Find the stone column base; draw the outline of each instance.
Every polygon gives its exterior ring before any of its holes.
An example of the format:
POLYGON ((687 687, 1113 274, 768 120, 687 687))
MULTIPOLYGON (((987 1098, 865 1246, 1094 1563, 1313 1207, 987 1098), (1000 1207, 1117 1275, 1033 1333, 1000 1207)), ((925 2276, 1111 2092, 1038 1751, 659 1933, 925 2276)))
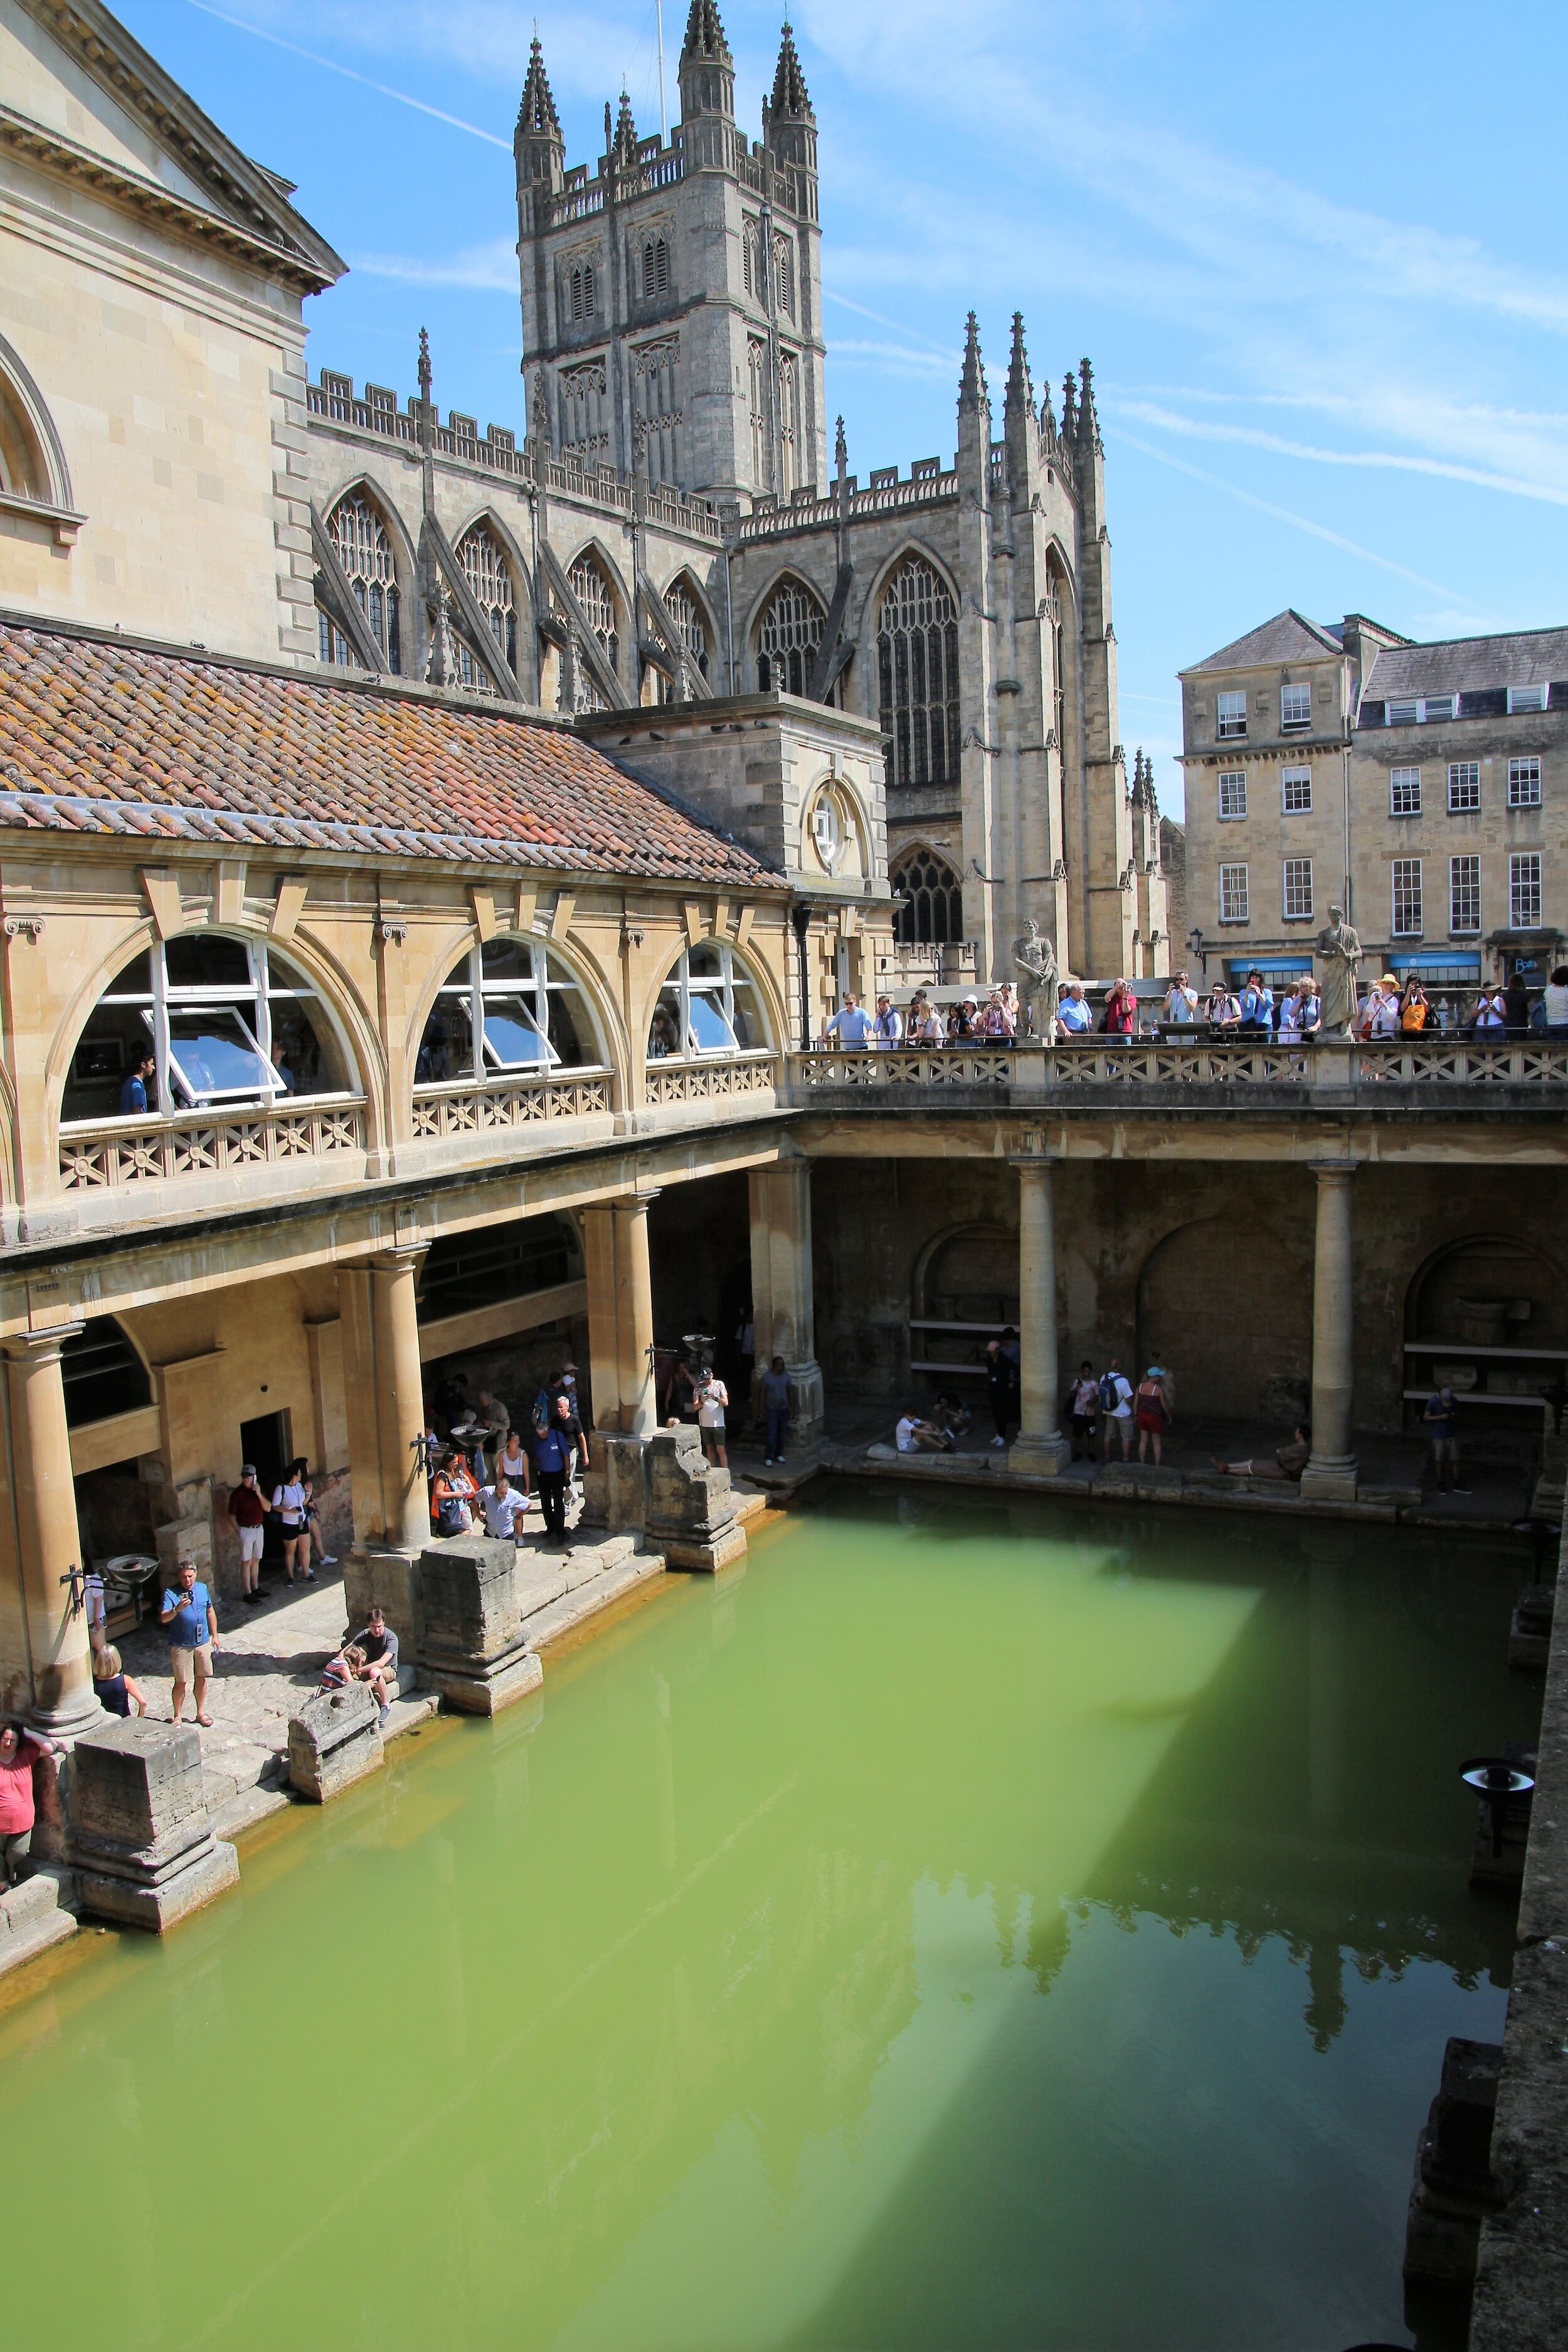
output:
POLYGON ((328 1802, 385 1762, 376 1700, 369 1685, 358 1684, 348 1689, 319 1693, 308 1699, 288 1726, 288 1764, 289 1787, 311 1802, 328 1802))
POLYGON ((542 1663, 536 1653, 521 1644, 513 1651, 488 1662, 458 1670, 447 1670, 434 1663, 427 1666, 427 1679, 445 1705, 457 1712, 490 1717, 541 1686, 543 1679, 542 1663))
POLYGON ((1355 1456, 1310 1459, 1301 1477, 1300 1491, 1303 1499, 1336 1503, 1352 1503, 1356 1500, 1359 1465, 1355 1456))
POLYGON ((738 1522, 715 1534, 710 1541, 691 1540, 689 1537, 665 1539, 661 1546, 668 1569, 700 1572, 716 1572, 747 1554, 748 1541, 745 1527, 738 1522))
POLYGON ((1043 1435, 1019 1435, 1006 1454, 1008 1470, 1028 1475, 1058 1477, 1071 1465, 1071 1444, 1064 1433, 1058 1432, 1043 1435))
POLYGON ((589 1466, 584 1479, 583 1523, 612 1532, 640 1531, 644 1523, 643 1437, 615 1432, 593 1432, 589 1437, 589 1466))
POLYGON ((372 1604, 382 1608, 386 1623, 397 1636, 402 1655, 408 1658, 415 1646, 416 1621, 414 1588, 418 1552, 392 1547, 369 1549, 355 1547, 343 1561, 344 1597, 351 1634, 366 1622, 372 1604))
POLYGON ((232 1843, 213 1839, 209 1834, 204 1850, 184 1856, 165 1873, 144 1876, 122 1876, 94 1866, 84 1856, 78 1861, 81 1909, 105 1919, 161 1934, 239 1882, 238 1853, 232 1843))

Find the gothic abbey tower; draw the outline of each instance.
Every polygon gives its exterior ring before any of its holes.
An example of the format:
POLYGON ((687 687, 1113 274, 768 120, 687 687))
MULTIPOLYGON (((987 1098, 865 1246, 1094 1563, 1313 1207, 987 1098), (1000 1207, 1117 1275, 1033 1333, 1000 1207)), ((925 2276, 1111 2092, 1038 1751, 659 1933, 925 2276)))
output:
MULTIPOLYGON (((1164 972, 1171 954, 1152 772, 1120 743, 1104 455, 1089 361, 1064 380, 1060 415, 1033 384, 1021 318, 1015 317, 998 435, 973 315, 959 381, 954 453, 852 474, 841 428, 828 447, 816 116, 788 24, 754 141, 737 123, 734 65, 715 0, 692 0, 678 68, 681 117, 668 138, 639 137, 626 94, 605 112, 605 148, 594 164, 570 163, 540 43, 533 40, 515 139, 526 436, 437 407, 424 387, 404 415, 392 392, 331 376, 310 394, 323 655, 587 715, 780 693, 860 716, 880 734, 886 770, 886 851, 906 940, 936 949, 947 982, 1010 976, 1013 941, 1031 917, 1054 941, 1062 969, 1097 979, 1164 972), (387 445, 418 443, 421 472, 387 445)), ((845 806, 844 829, 791 836, 791 866, 827 891, 848 856, 881 856, 881 820, 845 806)), ((623 739, 628 760, 649 722, 637 720, 623 739)))

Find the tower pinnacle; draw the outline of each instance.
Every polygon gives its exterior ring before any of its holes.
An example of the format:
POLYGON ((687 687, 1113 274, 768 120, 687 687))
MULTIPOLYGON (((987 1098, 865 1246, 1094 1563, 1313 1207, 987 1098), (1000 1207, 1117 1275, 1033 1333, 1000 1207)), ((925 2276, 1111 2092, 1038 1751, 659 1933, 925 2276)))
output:
POLYGON ((692 0, 681 56, 682 64, 692 58, 707 58, 731 65, 732 61, 716 0, 692 0))
POLYGON ((562 139, 561 124, 543 63, 541 42, 536 32, 531 42, 529 65, 522 92, 517 128, 521 134, 532 137, 562 139))
POLYGON ((988 389, 981 356, 976 314, 972 310, 967 319, 965 349, 960 391, 959 409, 977 409, 983 405, 989 405, 988 389))
POLYGON ((769 110, 772 118, 815 119, 793 35, 793 27, 786 16, 782 28, 782 37, 769 110))
POLYGON ((1033 415, 1033 391, 1026 348, 1024 323, 1021 312, 1015 311, 1013 318, 1011 352, 1005 403, 1005 412, 1010 415, 1021 411, 1033 415))

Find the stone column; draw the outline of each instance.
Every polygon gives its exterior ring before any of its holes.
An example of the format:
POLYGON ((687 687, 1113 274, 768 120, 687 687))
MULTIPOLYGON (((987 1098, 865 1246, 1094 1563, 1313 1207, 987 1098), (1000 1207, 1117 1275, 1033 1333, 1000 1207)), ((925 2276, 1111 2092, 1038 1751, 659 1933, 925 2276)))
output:
POLYGON ((808 1459, 819 1450, 823 1436, 824 1411, 822 1374, 815 1355, 815 1333, 810 1160, 797 1157, 750 1172, 752 1296, 756 1372, 765 1370, 775 1354, 784 1356, 790 1384, 790 1423, 785 1451, 789 1460, 808 1459))
POLYGON ((646 1439, 657 1426, 658 1412, 652 1354, 653 1323, 647 1213, 658 1193, 648 1190, 614 1202, 616 1350, 618 1368, 620 1425, 623 1433, 646 1439))
POLYGON ((1312 1454, 1300 1485, 1303 1498, 1331 1501, 1355 1500, 1358 1467, 1351 1444, 1353 1385, 1353 1294, 1352 1185, 1355 1163, 1343 1160, 1313 1164, 1318 1185, 1313 1297, 1312 1384, 1312 1454))
POLYGON ((618 1530, 641 1527, 644 1501, 641 1449, 657 1425, 658 1411, 651 1349, 653 1338, 647 1212, 657 1193, 649 1191, 589 1208, 584 1213, 594 1423, 589 1443, 589 1471, 584 1482, 584 1518, 618 1530))
POLYGON ((353 1546, 358 1552, 387 1541, 383 1494, 375 1360, 373 1276, 366 1265, 357 1265, 338 1269, 337 1284, 342 1335, 343 1371, 353 1524, 353 1546))
POLYGON ((415 1443, 425 1427, 416 1283, 425 1253, 423 1246, 385 1251, 372 1258, 377 1408, 384 1539, 393 1548, 420 1552, 431 1538, 427 1487, 415 1443))
POLYGON ((1070 1443, 1060 1428, 1053 1162, 1040 1154, 1016 1158, 1020 1178, 1020 1293, 1021 1404, 1019 1433, 1008 1454, 1009 1467, 1039 1475, 1060 1475, 1070 1461, 1070 1443))
POLYGON ((82 1566, 61 1370, 62 1345, 82 1327, 68 1325, 16 1336, 4 1341, 10 1417, 12 1487, 31 1694, 30 1718, 50 1734, 70 1738, 102 1723, 104 1717, 92 1689, 86 1612, 73 1612, 68 1571, 82 1566))

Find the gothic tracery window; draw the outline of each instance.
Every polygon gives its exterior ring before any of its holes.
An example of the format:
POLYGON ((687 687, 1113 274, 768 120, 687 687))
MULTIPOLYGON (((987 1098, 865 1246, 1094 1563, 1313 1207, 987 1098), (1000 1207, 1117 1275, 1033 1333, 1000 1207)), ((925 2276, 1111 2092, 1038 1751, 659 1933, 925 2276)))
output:
POLYGON ((607 456, 609 444, 608 376, 605 360, 595 360, 563 372, 560 379, 563 450, 584 464, 607 456))
POLYGON ((641 251, 641 292, 643 300, 649 300, 668 293, 670 282, 669 252, 667 239, 661 236, 646 239, 641 251))
POLYGON ((798 450, 799 446, 799 377, 795 355, 787 352, 781 355, 779 372, 780 438, 782 470, 781 490, 787 496, 799 487, 798 450))
POLYGON ((682 421, 678 391, 679 336, 670 335, 637 348, 633 359, 633 398, 635 414, 643 434, 643 470, 650 483, 679 483, 679 430, 682 421))
MULTIPOLYGON (((679 579, 665 592, 664 604, 679 637, 683 649, 700 676, 706 680, 710 670, 709 640, 701 610, 691 590, 679 579)), ((674 699, 675 685, 657 670, 652 675, 653 699, 662 703, 674 699)))
MULTIPOLYGON (((400 602, 391 541, 378 514, 363 494, 354 493, 340 500, 329 519, 328 532, 353 594, 394 674, 401 672, 400 602)), ((353 649, 324 611, 318 611, 321 660, 347 667, 354 662, 353 649)))
MULTIPOLYGON (((568 574, 570 587, 611 669, 618 670, 618 635, 615 597, 603 570, 592 553, 584 551, 573 564, 568 574)), ((605 708, 604 698, 586 663, 579 658, 574 665, 575 683, 574 707, 579 712, 605 708)))
POLYGON ((773 247, 774 285, 778 308, 793 321, 795 314, 794 255, 790 240, 783 236, 776 236, 773 247))
MULTIPOLYGON (((499 541, 482 520, 466 531, 456 551, 469 586, 510 667, 515 672, 517 660, 517 621, 510 572, 499 541)), ((490 677, 468 646, 458 645, 459 669, 464 685, 481 694, 493 691, 490 677)))
POLYGON ((742 236, 743 288, 746 296, 760 299, 760 278, 757 226, 753 219, 748 218, 743 224, 742 236))
POLYGON ((893 894, 904 901, 896 909, 895 938, 902 944, 942 944, 963 940, 963 929, 961 877, 949 862, 933 850, 921 846, 912 851, 893 869, 890 878, 893 894))
POLYGON ((752 337, 748 343, 749 380, 752 488, 765 491, 770 488, 767 446, 766 345, 760 340, 752 337))
POLYGON ((953 598, 932 565, 921 557, 910 557, 889 581, 880 605, 878 639, 879 723, 888 743, 887 781, 889 786, 952 782, 959 773, 958 636, 953 598))
POLYGON ((591 260, 574 264, 566 275, 567 306, 573 322, 581 322, 595 316, 596 307, 595 270, 591 260))
POLYGON ((797 582, 786 579, 776 588, 764 609, 757 631, 757 669, 759 691, 780 691, 805 698, 820 647, 826 615, 820 603, 797 582))

